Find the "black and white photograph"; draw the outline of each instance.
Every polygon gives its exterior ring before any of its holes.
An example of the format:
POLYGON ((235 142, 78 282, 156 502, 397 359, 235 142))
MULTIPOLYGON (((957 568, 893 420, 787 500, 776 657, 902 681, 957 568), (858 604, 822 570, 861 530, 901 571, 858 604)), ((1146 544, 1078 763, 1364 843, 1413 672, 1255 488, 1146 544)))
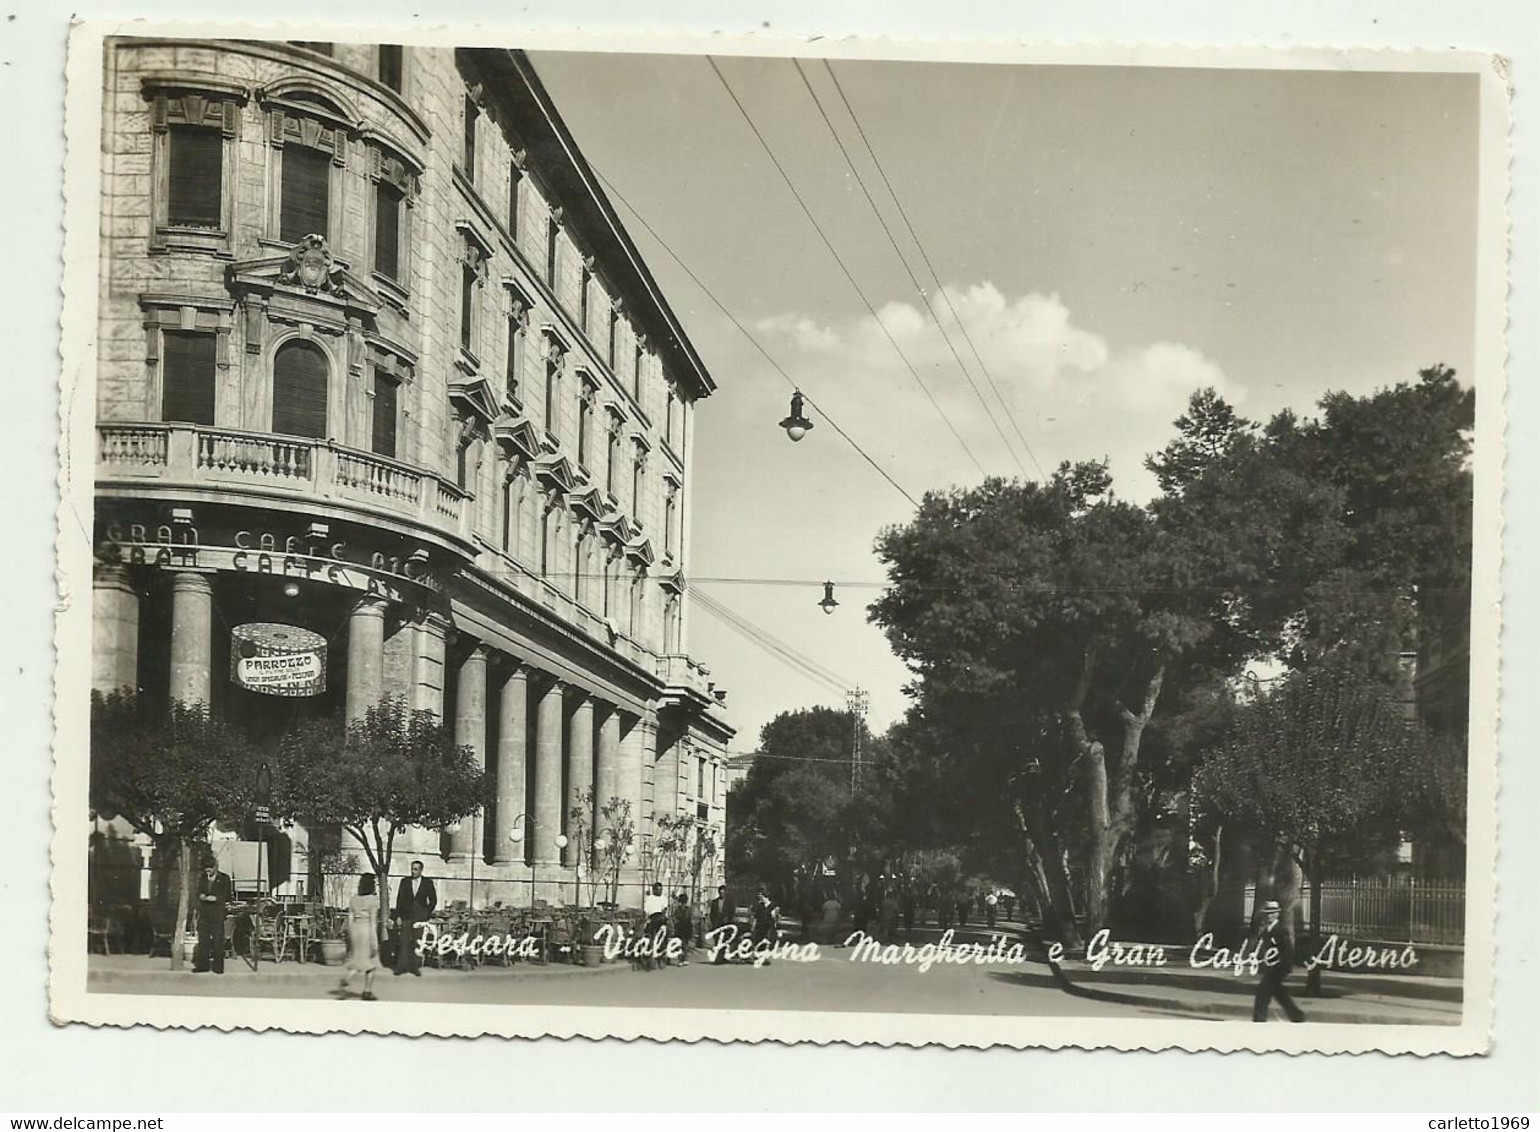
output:
POLYGON ((59 613, 51 1000, 56 1021, 378 1033, 1469 1054, 1487 1050, 1492 1009, 1507 90, 1492 60, 1468 53, 1152 50, 563 36, 344 29, 80 24, 71 40, 59 561, 74 601, 59 613))

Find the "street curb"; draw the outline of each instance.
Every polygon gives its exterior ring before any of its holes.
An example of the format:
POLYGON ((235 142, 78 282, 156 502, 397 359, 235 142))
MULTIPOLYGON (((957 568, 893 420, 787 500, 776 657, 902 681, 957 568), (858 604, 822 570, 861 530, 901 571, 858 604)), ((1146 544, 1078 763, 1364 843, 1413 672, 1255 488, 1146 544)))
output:
MULTIPOLYGON (((524 968, 478 968, 474 970, 435 970, 433 976, 446 975, 547 979, 552 978, 590 978, 605 974, 631 970, 629 964, 616 962, 590 968, 563 964, 537 965, 520 965, 524 968)), ((296 969, 233 973, 231 978, 214 977, 197 981, 221 983, 236 988, 252 984, 289 983, 330 983, 339 980, 344 967, 320 967, 311 964, 311 970, 296 969)), ((106 970, 87 970, 87 984, 128 983, 172 978, 191 980, 196 976, 191 970, 173 971, 168 968, 139 970, 110 969, 106 970)), ((382 969, 380 975, 394 979, 394 974, 382 969)))

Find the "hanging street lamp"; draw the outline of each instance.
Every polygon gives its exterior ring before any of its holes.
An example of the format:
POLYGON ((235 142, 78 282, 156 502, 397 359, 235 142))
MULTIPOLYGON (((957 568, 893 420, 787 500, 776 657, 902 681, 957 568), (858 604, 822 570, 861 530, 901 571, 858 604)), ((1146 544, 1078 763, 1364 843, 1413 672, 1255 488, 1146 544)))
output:
POLYGON ((792 396, 790 406, 790 415, 778 423, 793 442, 800 441, 806 433, 814 427, 813 423, 805 417, 803 409, 804 397, 799 391, 795 391, 792 396))
POLYGON ((826 615, 831 615, 840 603, 834 598, 832 581, 826 581, 824 584, 824 597, 818 604, 823 610, 826 615))

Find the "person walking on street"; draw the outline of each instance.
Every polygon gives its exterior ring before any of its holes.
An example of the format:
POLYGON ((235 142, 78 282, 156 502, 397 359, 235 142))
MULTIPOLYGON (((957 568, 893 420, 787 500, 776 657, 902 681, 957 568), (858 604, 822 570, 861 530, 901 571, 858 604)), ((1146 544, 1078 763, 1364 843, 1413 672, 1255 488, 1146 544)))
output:
POLYGON ((735 923, 737 911, 736 905, 726 885, 719 885, 717 895, 711 902, 708 909, 708 924, 709 930, 708 943, 722 945, 717 948, 714 963, 719 966, 728 964, 725 944, 731 941, 728 935, 717 936, 719 930, 729 928, 735 923))
POLYGON ((987 926, 990 930, 994 929, 996 924, 998 895, 992 888, 984 897, 984 901, 987 926))
POLYGON ((1284 981, 1294 966, 1294 951, 1291 936, 1281 923, 1281 910, 1278 901, 1270 900, 1263 905, 1263 922, 1259 933, 1256 953, 1262 965, 1262 973, 1254 1001, 1253 1022, 1267 1022, 1270 1001, 1276 999, 1292 1022, 1304 1022, 1305 1016, 1284 986, 1284 981))
POLYGON ((680 942, 680 966, 688 965, 688 956, 693 945, 694 929, 693 913, 687 892, 679 892, 676 897, 676 902, 672 911, 672 933, 680 942))
POLYGON ((375 875, 366 873, 360 876, 357 893, 350 898, 347 915, 348 955, 339 991, 346 991, 354 974, 362 974, 364 979, 363 1001, 374 1001, 376 997, 372 990, 375 973, 380 966, 380 955, 378 921, 380 908, 375 875))

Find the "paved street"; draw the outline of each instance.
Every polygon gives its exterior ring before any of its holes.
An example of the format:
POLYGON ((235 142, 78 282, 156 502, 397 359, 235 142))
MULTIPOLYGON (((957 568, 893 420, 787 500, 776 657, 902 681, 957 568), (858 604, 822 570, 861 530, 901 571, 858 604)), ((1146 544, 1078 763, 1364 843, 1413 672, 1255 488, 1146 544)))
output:
MULTIPOLYGON (((381 973, 375 991, 382 999, 420 1002, 926 1013, 1015 1016, 1149 1017, 1227 1019, 1250 1017, 1249 982, 1182 971, 1137 973, 1069 969, 1073 993, 1061 988, 1042 964, 975 966, 938 965, 923 974, 915 967, 852 962, 849 950, 825 949, 816 963, 777 961, 763 968, 693 962, 687 966, 640 973, 619 962, 591 969, 554 965, 460 971, 428 969, 420 979, 381 973)), ((223 977, 165 970, 165 959, 92 956, 89 988, 96 992, 326 999, 333 997, 340 970, 311 964, 267 966, 257 975, 237 961, 223 977)), ((1459 988, 1452 980, 1355 980, 1330 977, 1325 998, 1300 1000, 1308 1015, 1321 1021, 1432 1024, 1452 1024, 1460 1018, 1459 988)))

